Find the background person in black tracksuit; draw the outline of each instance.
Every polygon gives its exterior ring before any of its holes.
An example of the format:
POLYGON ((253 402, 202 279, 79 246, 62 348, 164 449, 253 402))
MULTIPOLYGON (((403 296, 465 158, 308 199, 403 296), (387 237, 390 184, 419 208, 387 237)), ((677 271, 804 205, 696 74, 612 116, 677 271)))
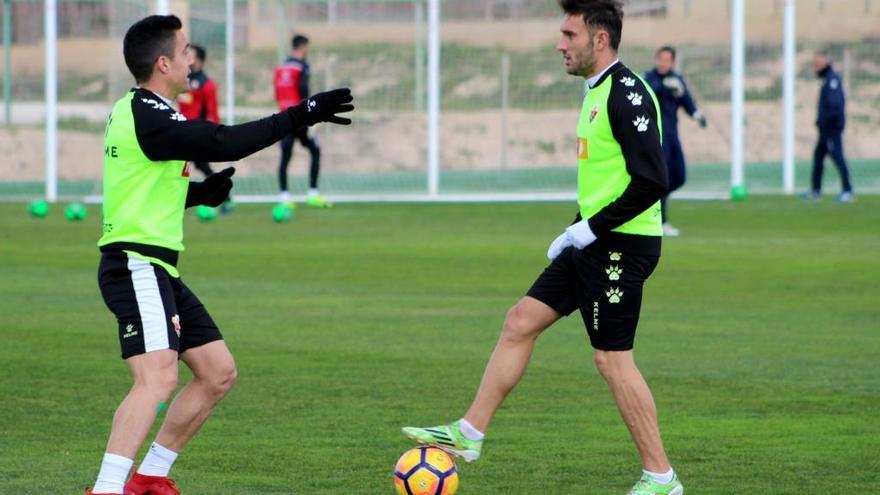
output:
POLYGON ((686 179, 685 160, 678 134, 678 109, 683 108, 688 115, 698 120, 701 127, 705 128, 707 124, 706 118, 697 107, 681 74, 674 70, 676 51, 672 46, 663 46, 656 52, 654 69, 644 74, 644 78, 657 96, 662 120, 662 143, 665 160, 668 170, 668 189, 662 200, 662 215, 664 236, 677 236, 681 233, 668 221, 668 195, 684 185, 686 179))
POLYGON ((843 150, 842 136, 846 121, 845 110, 845 96, 842 82, 838 74, 834 71, 826 53, 818 50, 814 56, 814 65, 817 76, 823 80, 818 103, 818 112, 816 124, 819 132, 819 138, 814 151, 811 190, 804 195, 806 199, 819 199, 821 195, 822 180, 825 156, 830 155, 840 173, 842 184, 842 191, 838 196, 838 202, 852 202, 854 198, 849 172, 843 150))

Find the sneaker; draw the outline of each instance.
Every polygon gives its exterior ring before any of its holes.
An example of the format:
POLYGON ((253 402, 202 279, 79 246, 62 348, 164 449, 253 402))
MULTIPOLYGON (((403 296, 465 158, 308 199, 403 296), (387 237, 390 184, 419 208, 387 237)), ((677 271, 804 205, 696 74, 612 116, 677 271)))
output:
POLYGON ((181 490, 176 485, 174 480, 164 477, 144 475, 136 472, 125 486, 124 491, 124 495, 181 495, 181 490))
POLYGON ((332 204, 326 201, 322 195, 311 195, 307 197, 306 204, 311 207, 318 208, 331 208, 332 204))
POLYGON ((680 230, 669 223, 663 223, 662 228, 663 226, 663 232, 664 236, 669 237, 676 237, 680 236, 680 230))
POLYGON ((648 474, 644 474, 642 477, 626 495, 684 495, 684 489, 676 474, 672 480, 669 484, 663 484, 659 483, 648 474))
POLYGON ((837 201, 841 203, 851 203, 855 202, 856 198, 854 194, 850 191, 844 191, 837 196, 837 201))
POLYGON ((460 421, 456 421, 450 424, 427 428, 409 427, 402 428, 402 431, 406 436, 420 443, 434 446, 454 455, 461 457, 467 462, 472 462, 476 460, 480 457, 483 441, 481 440, 477 441, 466 438, 460 431, 459 425, 460 421))
POLYGON ((820 191, 811 190, 804 193, 800 196, 805 200, 810 201, 820 200, 822 196, 820 191))

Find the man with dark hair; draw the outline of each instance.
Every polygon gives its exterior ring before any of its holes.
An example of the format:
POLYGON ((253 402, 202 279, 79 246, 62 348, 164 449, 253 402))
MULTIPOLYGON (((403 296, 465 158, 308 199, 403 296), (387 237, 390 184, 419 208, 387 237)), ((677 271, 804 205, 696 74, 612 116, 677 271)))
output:
POLYGON ((498 343, 488 363, 475 398, 465 415, 453 423, 428 428, 404 427, 404 434, 420 443, 431 444, 471 461, 480 457, 485 430, 502 402, 524 375, 537 338, 555 322, 579 309, 594 351, 594 363, 608 385, 642 458, 644 474, 628 494, 633 495, 682 495, 684 490, 668 461, 661 439, 652 395, 635 363, 632 349, 640 311, 643 285, 659 262, 662 233, 660 200, 667 190, 667 171, 663 159, 660 116, 655 95, 644 81, 619 61, 617 53, 621 38, 623 11, 618 0, 559 0, 564 13, 558 50, 562 53, 567 73, 586 79, 587 88, 577 128, 578 198, 579 211, 573 223, 551 243, 547 253, 550 263, 521 300, 508 311, 498 343))
POLYGON ((236 161, 272 144, 298 128, 324 122, 349 125, 351 121, 336 114, 353 110, 351 93, 347 88, 318 94, 296 106, 263 119, 234 126, 224 126, 205 120, 188 120, 173 108, 172 100, 188 89, 192 52, 180 20, 174 15, 153 15, 132 25, 124 38, 124 59, 138 85, 114 104, 105 132, 103 235, 98 243, 101 253, 98 280, 103 299, 117 320, 121 353, 133 374, 134 384, 114 416, 112 429, 96 484, 89 494, 176 495, 181 492, 167 476, 174 460, 237 380, 234 361, 215 322, 194 293, 183 283, 176 265, 183 247, 183 218, 185 208, 197 205, 218 206, 230 193, 234 168, 228 168, 199 182, 190 182, 189 161, 236 161), (159 408, 177 389, 179 359, 192 370, 193 378, 175 397, 157 436, 135 475, 126 483, 134 459, 151 429, 159 408))
MULTIPOLYGON (((307 59, 309 48, 309 38, 299 34, 293 37, 291 41, 292 55, 283 63, 276 68, 274 75, 274 84, 276 100, 281 111, 298 104, 309 95, 310 68, 307 59)), ((285 204, 292 205, 288 188, 288 166, 292 157, 294 141, 298 141, 310 151, 311 159, 307 205, 314 207, 328 207, 332 206, 319 194, 318 183, 321 151, 316 138, 310 137, 307 129, 303 128, 285 136, 281 141, 281 154, 279 168, 280 201, 285 204)))
POLYGON ((674 70, 676 58, 676 49, 670 46, 664 46, 656 51, 654 69, 644 74, 644 78, 651 87, 658 99, 663 126, 663 147, 669 178, 668 190, 662 201, 662 211, 664 236, 678 236, 681 232, 668 221, 668 196, 683 185, 686 180, 685 159, 678 133, 678 110, 683 107, 687 114, 697 120, 703 129, 707 124, 706 118, 696 106, 683 76, 674 70))
POLYGON ((845 109, 846 103, 844 90, 840 77, 834 70, 826 52, 817 50, 814 55, 814 66, 817 76, 823 80, 818 105, 817 119, 816 123, 819 133, 818 141, 814 151, 812 175, 811 179, 812 185, 811 190, 803 196, 807 199, 816 200, 821 198, 822 181, 825 157, 830 155, 838 170, 842 183, 842 191, 837 198, 839 202, 846 203, 855 201, 855 197, 851 183, 849 170, 844 155, 842 137, 846 121, 846 114, 845 109))

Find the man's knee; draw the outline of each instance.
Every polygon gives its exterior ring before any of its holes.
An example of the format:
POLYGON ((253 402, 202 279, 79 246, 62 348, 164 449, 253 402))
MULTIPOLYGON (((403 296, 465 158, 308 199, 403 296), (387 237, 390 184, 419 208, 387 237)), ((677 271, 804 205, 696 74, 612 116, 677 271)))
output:
POLYGON ((594 362, 597 369, 602 376, 607 380, 615 378, 619 376, 624 372, 635 369, 635 364, 633 360, 631 351, 605 351, 596 349, 594 352, 594 362))
POLYGON ((230 363, 219 368, 208 377, 200 377, 208 386, 211 393, 220 397, 225 396, 234 386, 237 381, 238 374, 234 363, 230 363))
POLYGON ((178 373, 176 365, 172 367, 165 367, 147 370, 135 376, 135 386, 145 389, 161 401, 165 401, 173 394, 177 387, 178 383, 178 373))
POLYGON ((535 339, 543 329, 538 327, 528 313, 520 304, 514 306, 508 311, 503 325, 502 338, 512 342, 520 342, 535 339))

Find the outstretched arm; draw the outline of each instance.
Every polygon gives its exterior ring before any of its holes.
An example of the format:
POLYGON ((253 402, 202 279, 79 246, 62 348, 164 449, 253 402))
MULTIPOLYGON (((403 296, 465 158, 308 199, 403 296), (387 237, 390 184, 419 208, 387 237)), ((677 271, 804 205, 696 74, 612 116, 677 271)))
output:
POLYGON ((239 160, 276 142, 295 129, 321 122, 349 125, 352 120, 336 115, 354 110, 350 90, 346 88, 318 94, 294 107, 262 119, 238 125, 228 126, 206 121, 188 121, 158 98, 150 98, 151 94, 145 91, 134 98, 132 104, 137 139, 145 155, 153 161, 182 160, 217 162, 239 160))

